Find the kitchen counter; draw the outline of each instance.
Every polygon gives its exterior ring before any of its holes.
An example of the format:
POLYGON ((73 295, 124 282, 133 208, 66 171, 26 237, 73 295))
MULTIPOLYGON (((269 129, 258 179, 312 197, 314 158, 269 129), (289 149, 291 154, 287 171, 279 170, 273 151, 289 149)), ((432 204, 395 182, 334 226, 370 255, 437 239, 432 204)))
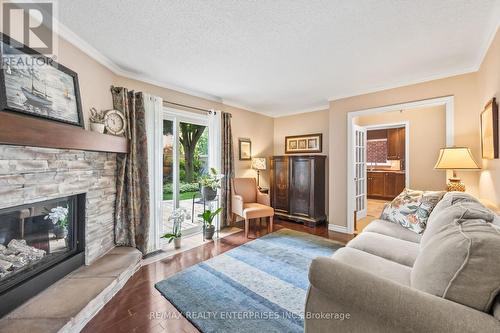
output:
POLYGON ((405 174, 405 170, 385 170, 381 169, 373 170, 367 169, 367 172, 380 173, 390 173, 401 174, 405 174))

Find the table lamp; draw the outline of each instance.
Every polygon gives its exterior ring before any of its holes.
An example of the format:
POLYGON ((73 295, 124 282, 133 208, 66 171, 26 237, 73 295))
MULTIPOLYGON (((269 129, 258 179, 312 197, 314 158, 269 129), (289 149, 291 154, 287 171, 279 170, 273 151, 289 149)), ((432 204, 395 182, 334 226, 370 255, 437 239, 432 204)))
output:
POLYGON ((466 147, 449 147, 440 149, 440 153, 436 164, 434 168, 437 169, 442 169, 453 170, 453 176, 449 180, 447 187, 447 191, 458 191, 465 192, 465 184, 461 182, 461 180, 456 174, 456 169, 465 170, 469 170, 480 169, 473 157, 470 149, 466 147))
POLYGON ((251 168, 257 170, 257 181, 259 188, 260 186, 260 171, 262 170, 266 170, 266 158, 262 158, 256 157, 258 158, 252 158, 252 161, 251 168))

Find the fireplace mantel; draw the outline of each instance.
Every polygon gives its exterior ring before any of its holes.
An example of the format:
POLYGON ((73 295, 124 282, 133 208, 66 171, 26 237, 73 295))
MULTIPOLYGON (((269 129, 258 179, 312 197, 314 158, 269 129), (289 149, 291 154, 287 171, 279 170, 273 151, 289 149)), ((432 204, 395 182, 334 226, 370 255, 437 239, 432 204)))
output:
POLYGON ((113 136, 85 130, 79 127, 16 114, 3 111, 0 111, 0 144, 28 146, 64 149, 70 149, 105 152, 122 153, 128 153, 129 148, 128 140, 123 137, 113 136))

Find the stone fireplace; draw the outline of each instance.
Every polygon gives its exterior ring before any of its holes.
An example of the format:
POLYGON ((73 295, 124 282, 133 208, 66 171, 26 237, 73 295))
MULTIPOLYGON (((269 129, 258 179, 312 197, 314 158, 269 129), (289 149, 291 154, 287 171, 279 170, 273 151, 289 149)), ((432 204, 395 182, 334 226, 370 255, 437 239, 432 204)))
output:
POLYGON ((53 282, 83 264, 91 264, 114 247, 114 217, 116 190, 116 153, 3 145, 0 145, 0 298, 9 303, 15 302, 10 309, 40 290, 35 286, 47 287, 49 279, 53 282), (12 299, 12 291, 24 285, 28 286, 25 290, 12 299), (62 269, 61 263, 66 262, 70 264, 69 271, 62 269), (66 224, 66 235, 59 227, 66 224), (32 295, 25 294, 28 289, 32 295))

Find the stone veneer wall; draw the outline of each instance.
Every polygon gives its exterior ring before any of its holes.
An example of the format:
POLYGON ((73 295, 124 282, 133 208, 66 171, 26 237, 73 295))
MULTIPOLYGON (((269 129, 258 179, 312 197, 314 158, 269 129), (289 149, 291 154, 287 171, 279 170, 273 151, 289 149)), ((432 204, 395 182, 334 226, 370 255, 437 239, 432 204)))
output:
POLYGON ((75 150, 42 148, 0 145, 0 209, 64 196, 87 193, 85 231, 86 247, 86 263, 89 264, 97 259, 114 247, 114 218, 116 191, 116 154, 112 153, 92 152, 75 150))

